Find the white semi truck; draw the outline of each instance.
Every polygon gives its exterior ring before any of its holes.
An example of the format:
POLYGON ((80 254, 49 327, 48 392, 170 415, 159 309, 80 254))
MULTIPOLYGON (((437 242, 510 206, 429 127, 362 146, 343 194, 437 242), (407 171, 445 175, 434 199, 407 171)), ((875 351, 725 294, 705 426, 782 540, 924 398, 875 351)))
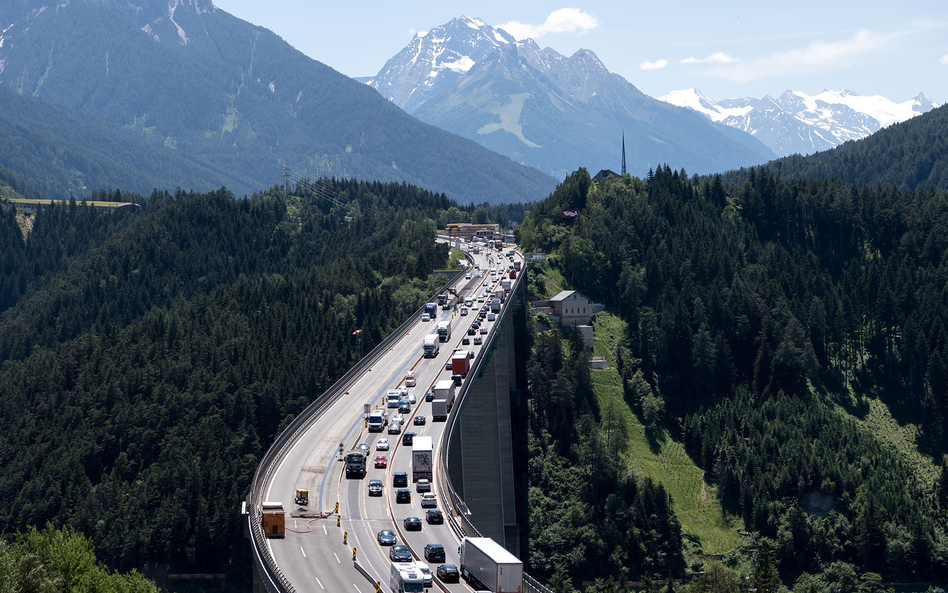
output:
POLYGON ((521 593, 523 586, 523 564, 519 559, 496 542, 489 538, 481 537, 477 538, 463 538, 460 555, 460 574, 473 586, 479 590, 485 589, 493 593, 521 593))
POLYGON ((440 321, 437 326, 437 333, 441 342, 446 342, 450 340, 451 336, 451 325, 450 321, 440 321))
POLYGON ((412 451, 412 481, 416 482, 420 479, 426 479, 430 481, 433 479, 433 440, 431 436, 417 436, 413 438, 412 451))
POLYGON ((439 341, 439 336, 436 334, 429 334, 424 337, 423 348, 423 356, 426 358, 433 358, 438 356, 440 350, 439 341))
POLYGON ((450 379, 445 379, 437 382, 433 390, 434 394, 434 398, 432 402, 432 420, 436 420, 445 421, 454 403, 456 390, 454 381, 450 379))

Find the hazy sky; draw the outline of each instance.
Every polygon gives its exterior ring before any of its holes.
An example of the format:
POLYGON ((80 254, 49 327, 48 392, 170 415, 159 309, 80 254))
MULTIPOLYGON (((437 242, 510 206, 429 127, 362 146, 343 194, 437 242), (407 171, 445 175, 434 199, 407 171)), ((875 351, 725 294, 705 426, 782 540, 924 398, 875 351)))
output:
POLYGON ((617 72, 647 94, 657 97, 671 90, 695 87, 714 100, 742 96, 776 96, 788 89, 814 94, 826 89, 848 89, 861 94, 879 94, 900 102, 924 91, 940 103, 948 102, 948 0, 785 1, 777 3, 754 1, 683 1, 595 0, 569 3, 481 0, 474 2, 403 0, 399 2, 317 2, 301 0, 214 0, 215 5, 245 20, 269 28, 305 54, 351 76, 374 76, 387 60, 403 48, 417 31, 424 31, 465 14, 504 28, 516 37, 532 36, 539 44, 569 56, 580 47, 594 51, 610 71, 617 72))

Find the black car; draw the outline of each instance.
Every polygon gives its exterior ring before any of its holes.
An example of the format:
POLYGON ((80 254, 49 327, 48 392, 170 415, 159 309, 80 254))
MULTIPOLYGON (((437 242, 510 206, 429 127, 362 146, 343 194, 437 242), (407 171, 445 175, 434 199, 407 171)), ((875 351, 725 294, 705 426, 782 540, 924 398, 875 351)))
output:
POLYGON ((425 425, 426 423, 426 417, 421 415, 414 417, 413 422, 414 425, 425 425))
POLYGON ((428 391, 425 396, 425 400, 426 402, 430 402, 434 400, 435 395, 433 391, 428 391))
POLYGON ((406 414, 411 414, 411 405, 408 399, 404 399, 399 402, 398 409, 399 413, 406 414))
POLYGON ((476 330, 472 327, 468 329, 467 334, 470 335, 475 335, 476 331, 476 330))
POLYGON ((382 530, 377 533, 377 539, 380 545, 386 546, 389 545, 395 545, 397 542, 397 538, 395 533, 391 530, 382 530))
POLYGON ((426 513, 426 519, 429 524, 443 524, 444 520, 442 511, 439 509, 429 509, 426 513))
POLYGON ((422 523, 420 517, 407 517, 404 521, 404 527, 406 531, 411 531, 415 530, 420 531, 422 528, 422 523))
POLYGON ((398 544, 400 545, 395 545, 390 548, 390 559, 394 562, 412 562, 412 556, 407 546, 398 544))
POLYGON ((466 336, 462 339, 462 345, 470 345, 470 338, 466 336))
POLYGON ((458 583, 460 579, 460 575, 457 567, 453 564, 444 564, 438 566, 436 570, 437 576, 442 582, 449 583, 458 583))
POLYGON ((403 433, 402 440, 402 444, 406 446, 413 446, 413 440, 415 433, 411 431, 403 433))
POLYGON ((441 544, 433 543, 428 543, 424 549, 424 556, 427 561, 433 563, 443 563, 446 559, 444 548, 441 544))
POLYGON ((407 487, 408 483, 407 472, 394 472, 393 474, 392 483, 393 487, 407 487))
POLYGON ((401 488, 396 491, 396 503, 411 503, 411 492, 406 488, 401 488))

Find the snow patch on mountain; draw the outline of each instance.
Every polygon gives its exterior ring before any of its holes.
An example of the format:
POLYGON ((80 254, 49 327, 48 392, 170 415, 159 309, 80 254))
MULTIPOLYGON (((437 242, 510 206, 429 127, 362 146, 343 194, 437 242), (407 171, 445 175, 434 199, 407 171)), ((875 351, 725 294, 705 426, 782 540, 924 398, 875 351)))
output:
POLYGON ((696 89, 670 91, 658 99, 671 104, 692 109, 712 120, 752 134, 781 156, 796 153, 806 154, 834 147, 847 141, 861 139, 887 126, 904 121, 939 106, 930 96, 920 93, 910 100, 898 103, 878 95, 860 95, 849 90, 836 91, 828 89, 811 96, 800 91, 786 91, 776 99, 766 96, 760 99, 747 97, 713 101, 696 89))

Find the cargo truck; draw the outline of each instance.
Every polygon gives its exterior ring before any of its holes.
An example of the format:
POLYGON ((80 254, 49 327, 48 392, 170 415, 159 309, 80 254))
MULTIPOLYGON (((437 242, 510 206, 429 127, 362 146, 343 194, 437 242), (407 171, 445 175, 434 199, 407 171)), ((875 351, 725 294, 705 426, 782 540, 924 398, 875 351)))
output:
POLYGON ((442 310, 446 311, 454 309, 455 304, 455 297, 448 297, 442 305, 442 310))
POLYGON ((451 337, 451 325, 450 321, 440 321, 437 326, 437 333, 441 342, 447 342, 451 337))
POLYGON ((459 375, 462 377, 466 376, 469 369, 468 360, 469 362, 468 351, 459 351, 453 353, 451 358, 452 362, 452 375, 459 375))
POLYGON ((385 410, 377 409, 369 413, 367 425, 368 432, 382 432, 387 423, 387 415, 385 410))
POLYGON ((501 308, 501 302, 499 298, 493 298, 490 303, 490 311, 494 313, 499 313, 501 308))
POLYGON ((429 314, 429 318, 434 319, 437 314, 437 306, 435 302, 430 302, 425 304, 424 313, 429 314))
POLYGON ((450 412, 454 402, 455 396, 455 384, 453 380, 439 380, 434 389, 434 398, 432 402, 432 417, 433 421, 445 421, 450 412))
POLYGON ((480 538, 464 538, 461 545, 460 558, 460 573, 471 585, 479 590, 485 589, 494 593, 521 593, 523 586, 523 564, 518 558, 490 538, 478 537, 480 538))
POLYGON ((447 294, 445 293, 441 293, 437 295, 437 303, 439 306, 444 304, 447 298, 447 294))
POLYGON ((502 289, 506 292, 509 292, 511 288, 512 284, 512 281, 508 278, 506 278, 501 281, 501 285, 502 289))
POLYGON ((517 260, 513 263, 515 271, 520 271, 521 269, 521 261, 517 260))
POLYGON ((423 344, 423 354, 424 358, 433 358, 438 356, 440 350, 438 334, 430 334, 425 336, 423 344))
POLYGON ((390 588, 393 593, 424 593, 424 577, 420 570, 415 566, 414 562, 393 562, 391 565, 390 582, 390 588))
POLYGON ((430 481, 433 479, 432 471, 433 459, 433 440, 431 436, 417 436, 413 439, 412 452, 412 481, 416 482, 420 479, 426 479, 430 481))
POLYGON ((366 473, 366 458, 364 452, 358 449, 354 449, 346 455, 346 478, 356 477, 363 478, 366 473))

